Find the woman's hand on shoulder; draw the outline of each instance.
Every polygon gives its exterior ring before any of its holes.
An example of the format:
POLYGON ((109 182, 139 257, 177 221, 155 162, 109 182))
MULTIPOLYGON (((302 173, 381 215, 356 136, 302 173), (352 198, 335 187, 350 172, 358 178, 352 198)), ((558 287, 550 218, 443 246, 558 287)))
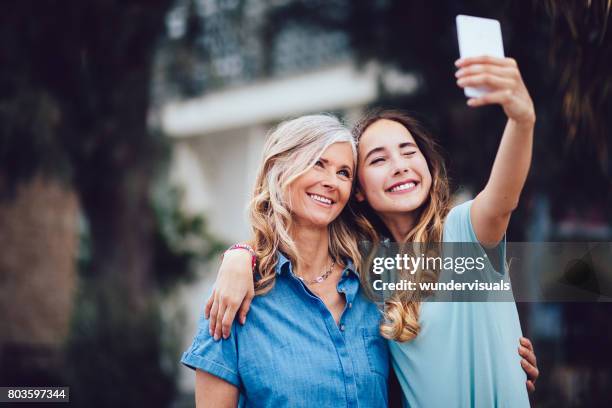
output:
POLYGON ((232 325, 237 313, 240 324, 245 324, 251 302, 254 296, 254 286, 252 266, 252 256, 247 250, 235 249, 225 253, 217 278, 213 292, 206 304, 205 315, 209 322, 209 332, 217 341, 222 337, 226 340, 230 334, 232 325))
POLYGON ((535 109, 531 98, 522 78, 517 62, 511 58, 500 58, 488 56, 480 56, 460 59, 454 64, 459 68, 456 74, 458 86, 462 88, 469 87, 484 87, 490 89, 484 96, 468 99, 467 105, 474 107, 495 104, 501 105, 508 118, 520 125, 533 126, 535 122, 535 109))
POLYGON ((538 377, 540 373, 537 364, 537 360, 533 346, 530 340, 524 336, 519 339, 520 345, 518 350, 519 354, 522 358, 521 365, 528 377, 526 384, 528 391, 532 394, 535 390, 535 384, 538 377))

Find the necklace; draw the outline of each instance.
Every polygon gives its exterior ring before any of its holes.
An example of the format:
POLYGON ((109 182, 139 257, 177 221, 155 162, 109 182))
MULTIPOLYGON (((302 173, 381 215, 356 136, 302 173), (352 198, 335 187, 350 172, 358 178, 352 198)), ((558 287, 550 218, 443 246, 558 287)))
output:
POLYGON ((315 284, 320 283, 327 279, 333 270, 333 269, 335 265, 335 260, 332 260, 332 262, 328 270, 323 274, 310 281, 306 281, 305 279, 300 276, 296 276, 306 284, 315 284))

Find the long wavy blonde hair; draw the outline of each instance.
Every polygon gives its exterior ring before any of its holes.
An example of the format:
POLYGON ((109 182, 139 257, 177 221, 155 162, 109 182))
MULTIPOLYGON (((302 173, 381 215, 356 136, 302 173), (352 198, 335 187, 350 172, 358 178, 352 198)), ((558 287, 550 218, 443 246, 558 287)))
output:
MULTIPOLYGON (((296 246, 289 232, 292 224, 292 215, 289 188, 292 182, 313 167, 327 148, 334 143, 350 143, 353 153, 353 162, 356 166, 357 157, 356 144, 349 129, 332 115, 308 115, 280 123, 268 136, 263 151, 263 158, 257 175, 252 199, 249 206, 249 212, 253 236, 252 241, 256 250, 258 262, 255 289, 256 295, 267 293, 273 287, 275 280, 275 267, 277 263, 277 251, 280 251, 295 265, 300 259, 296 246)), ((344 208, 340 215, 328 225, 329 237, 329 254, 339 263, 349 257, 356 265, 360 265, 360 255, 355 234, 350 225, 350 218, 348 208, 344 208)))
MULTIPOLYGON (((418 210, 418 217, 415 225, 398 245, 411 242, 419 246, 418 252, 428 251, 443 241, 443 223, 449 211, 450 203, 449 183, 443 157, 437 143, 420 122, 404 112, 392 110, 376 110, 366 114, 353 128, 353 134, 357 143, 368 127, 380 120, 387 119, 401 124, 409 131, 426 160, 432 177, 432 185, 427 199, 418 210)), ((393 295, 385 300, 384 320, 380 327, 380 332, 385 338, 403 342, 414 339, 420 331, 419 318, 421 299, 424 294, 417 291, 395 291, 393 295)), ((355 216, 355 221, 361 238, 373 244, 368 259, 372 258, 383 235, 390 236, 390 233, 380 218, 366 201, 360 203, 353 199, 349 205, 355 216)), ((436 279, 429 271, 420 270, 415 274, 407 277, 416 282, 436 279)), ((365 289, 369 287, 369 268, 361 267, 361 274, 365 289)))

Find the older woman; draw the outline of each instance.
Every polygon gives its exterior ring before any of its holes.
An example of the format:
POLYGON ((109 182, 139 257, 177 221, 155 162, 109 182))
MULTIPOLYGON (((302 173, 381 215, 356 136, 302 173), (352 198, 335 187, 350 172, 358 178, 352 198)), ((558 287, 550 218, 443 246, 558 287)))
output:
POLYGON ((347 226, 345 208, 351 194, 356 161, 356 150, 351 133, 333 116, 316 115, 303 117, 283 123, 268 137, 250 208, 250 214, 259 272, 250 312, 253 324, 243 326, 234 324, 231 329, 231 340, 216 343, 208 329, 208 321, 202 317, 194 342, 183 356, 182 362, 196 371, 196 403, 198 407, 251 406, 274 407, 329 406, 366 407, 387 405, 388 347, 377 331, 381 313, 363 295, 353 261, 360 262, 355 237, 347 226))

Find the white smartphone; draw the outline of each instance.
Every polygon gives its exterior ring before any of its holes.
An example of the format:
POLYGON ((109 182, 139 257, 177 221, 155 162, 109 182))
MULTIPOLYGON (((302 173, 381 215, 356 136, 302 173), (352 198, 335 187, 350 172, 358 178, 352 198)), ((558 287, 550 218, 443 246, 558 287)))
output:
MULTIPOLYGON (((460 56, 462 58, 485 55, 503 58, 504 52, 500 22, 498 20, 464 15, 456 15, 457 34, 459 46, 460 56)), ((482 96, 490 90, 484 87, 475 88, 467 86, 464 90, 465 95, 470 98, 482 96)))

